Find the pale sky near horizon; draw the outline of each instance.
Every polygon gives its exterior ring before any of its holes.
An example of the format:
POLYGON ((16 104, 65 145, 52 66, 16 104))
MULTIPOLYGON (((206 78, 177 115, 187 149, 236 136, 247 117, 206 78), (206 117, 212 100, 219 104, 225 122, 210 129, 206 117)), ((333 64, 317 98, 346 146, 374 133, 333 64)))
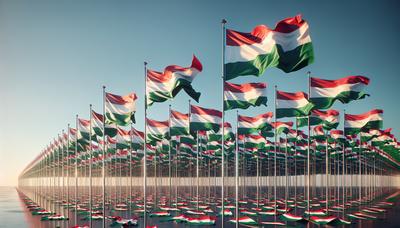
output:
MULTIPOLYGON (((280 20, 300 13, 308 21, 315 52, 315 63, 297 72, 287 74, 277 69, 269 69, 260 77, 247 76, 231 81, 236 83, 251 82, 268 82, 269 106, 254 108, 240 112, 251 116, 272 110, 273 85, 284 91, 305 91, 307 87, 306 72, 310 70, 315 77, 334 79, 350 75, 364 75, 370 78, 371 82, 366 91, 372 96, 346 105, 336 104, 333 108, 357 114, 376 108, 384 109, 384 128, 392 127, 395 135, 399 137, 398 105, 400 80, 398 73, 400 18, 398 1, 291 1, 287 0, 271 1, 262 0, 246 1, 174 1, 135 1, 121 0, 117 1, 41 0, 0 0, 0 117, 3 121, 0 128, 0 185, 16 185, 18 174, 69 123, 73 124, 75 113, 84 118, 89 118, 89 103, 93 104, 95 110, 101 111, 101 86, 106 85, 109 92, 122 95, 132 91, 138 94, 137 128, 143 130, 143 61, 149 61, 149 68, 160 71, 170 63, 189 67, 193 53, 202 61, 204 71, 193 81, 193 87, 202 93, 199 106, 214 108, 221 107, 221 29, 220 20, 225 17, 228 21, 227 27, 240 31, 251 31, 254 26, 262 24, 272 27, 280 20)), ((186 112, 188 96, 182 92, 173 101, 154 105, 149 110, 149 117, 159 120, 166 120, 168 103, 177 111, 186 112)), ((233 123, 235 111, 227 112, 227 119, 233 123)))

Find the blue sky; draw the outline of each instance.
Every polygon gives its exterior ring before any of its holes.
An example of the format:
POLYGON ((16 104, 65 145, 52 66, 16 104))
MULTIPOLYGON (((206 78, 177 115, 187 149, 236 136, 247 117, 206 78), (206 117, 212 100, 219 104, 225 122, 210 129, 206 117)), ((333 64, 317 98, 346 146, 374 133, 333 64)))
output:
MULTIPOLYGON (((384 109, 384 127, 393 127, 395 135, 399 136, 400 125, 397 119, 399 94, 398 55, 400 48, 398 37, 400 30, 400 15, 396 12, 400 4, 396 1, 265 1, 129 1, 125 0, 113 1, 58 1, 0 0, 0 88, 1 106, 0 117, 2 121, 0 129, 0 185, 15 185, 18 174, 62 129, 66 129, 68 123, 74 124, 74 117, 77 113, 83 118, 89 118, 89 103, 93 104, 95 110, 101 111, 102 92, 101 86, 106 85, 109 92, 123 94, 133 91, 139 96, 136 128, 143 129, 143 98, 144 86, 143 61, 149 61, 149 68, 160 71, 170 63, 189 67, 193 53, 197 55, 203 65, 203 71, 193 83, 194 88, 201 92, 200 106, 214 108, 221 108, 221 18, 228 19, 227 27, 241 31, 249 31, 259 23, 272 27, 280 20, 300 13, 309 22, 315 53, 315 63, 297 72, 287 74, 277 69, 269 69, 259 78, 251 76, 239 78, 232 81, 236 83, 249 82, 267 82, 269 89, 269 106, 240 111, 242 114, 253 115, 272 110, 273 90, 274 85, 285 91, 307 91, 306 71, 311 71, 313 76, 330 79, 334 79, 349 75, 364 75, 372 79, 367 91, 371 94, 369 98, 346 105, 337 104, 333 107, 356 115, 376 107, 384 109)), ((188 96, 182 92, 173 101, 154 105, 149 110, 149 117, 159 120, 167 119, 167 104, 179 111, 186 112, 188 108, 188 96)), ((227 119, 232 122, 236 112, 227 112, 227 119)))

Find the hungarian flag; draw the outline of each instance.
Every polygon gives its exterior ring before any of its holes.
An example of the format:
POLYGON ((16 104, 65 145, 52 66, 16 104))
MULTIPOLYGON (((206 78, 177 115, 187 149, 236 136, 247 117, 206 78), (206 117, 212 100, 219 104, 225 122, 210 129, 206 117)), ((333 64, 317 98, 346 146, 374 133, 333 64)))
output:
POLYGON ((214 130, 212 131, 217 132, 218 132, 220 128, 222 120, 222 112, 219 111, 214 109, 210 109, 204 108, 197 106, 191 105, 190 124, 190 132, 214 130))
POLYGON ((311 90, 310 99, 314 104, 316 109, 329 109, 337 99, 343 103, 349 103, 350 101, 362 99, 369 95, 363 92, 364 88, 368 85, 370 80, 366 77, 362 76, 349 76, 336 80, 328 80, 316 78, 311 78, 311 90))
POLYGON ((342 130, 331 130, 330 133, 331 138, 341 143, 344 143, 345 141, 345 139, 344 134, 342 130))
POLYGON ((267 142, 267 140, 263 137, 260 135, 246 135, 244 139, 246 149, 247 148, 257 148, 259 149, 264 148, 267 142))
POLYGON ((188 95, 198 102, 199 100, 200 94, 193 89, 191 84, 194 79, 198 73, 202 72, 202 65, 198 59, 194 56, 190 67, 183 67, 175 65, 171 65, 166 67, 163 72, 158 72, 150 70, 147 71, 147 105, 151 105, 155 102, 163 102, 167 100, 175 97, 182 89, 185 90, 188 95))
POLYGON ((248 33, 226 29, 226 55, 225 59, 226 81, 243 75, 253 75, 257 76, 262 75, 267 68, 272 67, 276 67, 287 73, 299 70, 313 62, 314 58, 313 49, 309 32, 309 27, 306 21, 303 20, 300 15, 279 21, 273 30, 264 25, 260 25, 255 27, 252 32, 248 33))
MULTIPOLYGON (((224 125, 224 135, 225 135, 224 139, 226 140, 230 140, 234 139, 234 133, 233 133, 231 124, 229 122, 225 122, 224 125)), ((207 132, 208 134, 208 140, 211 141, 221 141, 222 129, 221 127, 217 133, 211 132, 207 132)))
POLYGON ((144 132, 139 131, 136 129, 131 127, 130 134, 132 138, 132 148, 137 150, 142 149, 143 149, 144 141, 144 132))
POLYGON ((105 107, 106 117, 105 122, 108 124, 116 124, 120 126, 125 126, 131 123, 131 122, 135 123, 134 114, 136 110, 136 103, 137 97, 135 93, 131 93, 127 95, 123 96, 115 95, 110 93, 106 93, 105 102, 105 107))
POLYGON ((263 105, 267 106, 267 89, 266 91, 267 83, 254 83, 240 84, 236 84, 225 82, 224 101, 225 110, 238 109, 246 109, 251 106, 258 106, 263 105))
POLYGON ((261 114, 254 117, 251 117, 239 115, 238 118, 238 134, 240 135, 256 133, 264 129, 271 129, 271 120, 273 116, 273 112, 266 112, 268 113, 261 114))
POLYGON ((308 101, 308 96, 306 93, 302 92, 290 93, 281 91, 277 91, 276 94, 276 118, 293 117, 298 117, 305 116, 309 115, 310 112, 314 106, 313 104, 308 101))
POLYGON ((169 129, 169 121, 159 121, 148 119, 147 120, 147 142, 150 143, 155 143, 156 141, 160 141, 165 137, 167 136, 169 129))
POLYGON ((131 140, 130 135, 130 131, 125 130, 120 128, 117 128, 117 135, 115 136, 116 144, 116 148, 119 149, 129 149, 130 147, 129 145, 131 140))
POLYGON ((324 140, 325 138, 325 133, 323 129, 323 126, 321 125, 317 125, 319 126, 315 126, 312 130, 313 130, 313 138, 317 139, 318 140, 324 140))
POLYGON ((371 129, 378 129, 382 128, 383 122, 383 110, 377 109, 375 109, 368 112, 361 114, 357 115, 345 114, 345 134, 347 135, 351 135, 356 134, 362 131, 368 131, 371 129))
POLYGON ((83 140, 88 141, 90 138, 90 122, 91 121, 79 118, 78 119, 78 139, 85 139, 83 140))
POLYGON ((369 131, 365 132, 361 132, 361 139, 363 142, 367 142, 382 135, 390 135, 392 128, 389 128, 385 130, 371 129, 369 131))
POLYGON ((187 114, 179 113, 181 112, 171 110, 170 122, 170 126, 171 136, 184 135, 188 135, 189 133, 189 115, 187 114))
POLYGON ((289 132, 289 131, 293 125, 293 122, 272 122, 273 129, 274 128, 275 128, 278 135, 282 134, 283 133, 288 134, 289 132))
MULTIPOLYGON (((339 125, 339 112, 335 110, 329 110, 325 111, 319 110, 312 110, 310 114, 310 125, 313 126, 318 125, 322 125, 324 129, 329 130, 335 128, 339 125)), ((308 126, 308 117, 301 117, 297 119, 298 121, 298 127, 301 127, 308 126)))
MULTIPOLYGON (((103 115, 96 112, 92 110, 92 128, 94 132, 97 136, 103 136, 103 115)), ((111 125, 106 123, 105 126, 105 131, 107 136, 114 137, 117 133, 117 129, 111 125)))

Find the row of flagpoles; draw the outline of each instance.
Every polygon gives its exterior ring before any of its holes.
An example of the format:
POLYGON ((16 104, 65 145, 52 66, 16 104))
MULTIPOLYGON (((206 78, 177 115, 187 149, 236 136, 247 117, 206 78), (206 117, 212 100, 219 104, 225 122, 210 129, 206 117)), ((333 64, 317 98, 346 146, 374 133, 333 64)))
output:
MULTIPOLYGON (((103 227, 106 227, 107 203, 107 172, 111 172, 113 158, 117 160, 120 173, 127 172, 130 180, 127 202, 132 203, 132 182, 133 170, 137 171, 136 175, 142 174, 142 200, 143 225, 147 228, 149 215, 148 194, 148 160, 154 160, 154 176, 166 158, 168 178, 169 207, 172 201, 172 172, 174 159, 176 172, 183 156, 194 159, 196 170, 196 209, 199 210, 200 164, 204 158, 208 158, 208 170, 213 164, 220 174, 221 220, 224 222, 226 194, 225 177, 228 163, 234 161, 235 205, 235 224, 239 226, 239 176, 240 156, 255 158, 257 180, 260 176, 259 159, 266 159, 268 168, 273 166, 273 214, 278 214, 277 183, 280 159, 284 159, 284 172, 286 177, 285 208, 287 213, 289 161, 296 166, 304 159, 306 214, 312 214, 311 180, 312 162, 325 157, 325 171, 326 196, 329 201, 329 179, 331 156, 338 166, 334 171, 343 175, 350 172, 359 174, 359 202, 363 200, 361 174, 376 173, 376 161, 381 170, 388 169, 397 170, 399 166, 399 145, 389 129, 382 131, 383 111, 378 108, 359 115, 343 114, 343 130, 338 130, 340 111, 329 109, 337 101, 345 103, 365 98, 364 88, 369 84, 369 79, 363 76, 350 76, 336 80, 327 80, 313 77, 308 73, 308 92, 283 92, 275 86, 274 113, 266 113, 253 117, 236 114, 236 132, 231 131, 231 124, 225 121, 225 111, 267 105, 266 83, 235 84, 228 81, 243 75, 261 75, 267 67, 277 67, 288 73, 300 69, 312 63, 314 57, 307 23, 299 16, 280 21, 274 30, 259 25, 249 34, 226 29, 226 20, 222 21, 222 64, 221 72, 222 98, 220 110, 211 109, 189 104, 188 114, 169 109, 169 119, 163 122, 147 118, 148 109, 156 103, 168 101, 184 90, 194 101, 199 101, 200 94, 192 87, 192 82, 203 67, 199 60, 194 56, 190 67, 168 66, 161 72, 151 71, 145 61, 144 66, 145 85, 144 132, 134 129, 137 95, 133 93, 123 96, 108 93, 103 86, 103 107, 102 114, 95 112, 90 104, 90 120, 85 120, 76 116, 76 126, 57 136, 24 170, 19 177, 21 190, 33 178, 54 176, 68 177, 66 207, 70 206, 69 182, 72 172, 74 179, 74 218, 76 226, 78 219, 78 176, 80 167, 88 165, 89 195, 89 212, 93 212, 93 196, 92 187, 93 167, 96 174, 101 173, 101 203, 103 227), (294 118, 295 122, 281 122, 280 118, 294 118), (283 36, 284 33, 298 33, 297 37, 283 36), (308 127, 303 132, 300 127, 308 127), (372 162, 368 159, 372 153, 372 162), (128 167, 123 166, 127 161, 128 167), (216 164, 220 162, 220 169, 216 164)), ((47 184, 42 179, 35 182, 34 195, 43 195, 43 184, 47 184)), ((315 164, 314 174, 319 173, 315 164)), ((90 213, 89 220, 92 227, 92 217, 90 213)), ((179 202, 176 195, 175 206, 179 202)), ((154 196, 157 202, 157 189, 154 196)), ((370 186, 377 186, 375 181, 370 186)))

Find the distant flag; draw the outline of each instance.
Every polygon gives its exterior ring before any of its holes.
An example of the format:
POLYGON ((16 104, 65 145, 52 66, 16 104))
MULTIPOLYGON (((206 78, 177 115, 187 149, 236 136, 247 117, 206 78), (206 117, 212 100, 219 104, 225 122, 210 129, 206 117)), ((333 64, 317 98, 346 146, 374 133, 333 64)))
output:
POLYGON ((248 148, 260 148, 258 149, 264 148, 267 142, 267 141, 263 136, 259 135, 245 135, 245 139, 244 137, 245 143, 245 147, 248 148))
POLYGON ((293 122, 272 122, 272 126, 276 129, 277 134, 279 135, 283 133, 288 134, 290 129, 292 128, 293 124, 293 122))
POLYGON ((157 141, 161 141, 163 138, 167 136, 169 129, 169 122, 167 121, 159 121, 148 119, 147 120, 147 139, 148 143, 152 143, 153 144, 157 141))
POLYGON ((317 126, 312 129, 313 131, 313 138, 318 139, 316 140, 321 140, 325 139, 325 133, 323 129, 323 126, 321 125, 319 125, 317 126))
POLYGON ((267 83, 254 83, 240 84, 236 84, 225 82, 224 101, 225 110, 238 109, 246 109, 252 106, 258 106, 263 105, 267 106, 267 83))
POLYGON ((126 126, 132 122, 135 123, 134 114, 136 110, 136 103, 137 97, 135 93, 131 93, 125 96, 121 96, 109 93, 106 93, 105 102, 105 112, 106 118, 105 122, 108 124, 116 124, 120 126, 126 126))
POLYGON ((132 148, 137 150, 139 149, 143 149, 144 143, 144 132, 139 131, 136 129, 131 127, 130 134, 132 138, 132 148))
POLYGON ((256 26, 250 34, 227 29, 226 34, 226 58, 225 62, 226 76, 226 81, 242 75, 262 75, 267 68, 276 67, 287 73, 299 70, 313 62, 314 58, 313 47, 311 42, 311 38, 309 34, 309 27, 306 21, 302 19, 300 15, 279 21, 273 30, 264 25, 256 26))
POLYGON ((273 112, 266 112, 268 113, 261 114, 254 117, 251 117, 239 115, 238 120, 238 133, 239 135, 256 133, 264 129, 272 129, 271 122, 273 116, 273 112))
POLYGON ((362 131, 368 131, 371 129, 378 129, 382 128, 383 122, 383 110, 377 109, 375 109, 368 112, 361 114, 357 115, 345 114, 345 134, 348 135, 356 134, 362 131))
POLYGON ((125 130, 120 128, 117 128, 117 134, 115 138, 116 140, 116 148, 119 149, 129 149, 130 147, 129 145, 131 140, 130 135, 130 131, 125 130))
POLYGON ((78 139, 82 139, 82 138, 87 141, 89 140, 90 136, 90 122, 91 121, 79 118, 78 119, 78 139))
POLYGON ((362 99, 369 95, 363 92, 364 88, 368 85, 370 80, 366 77, 362 76, 350 76, 336 80, 328 80, 316 78, 311 78, 311 90, 310 99, 314 104, 316 109, 327 109, 331 107, 337 99, 343 103, 349 103, 350 101, 362 99))
POLYGON ((291 93, 280 91, 276 91, 276 118, 293 117, 298 117, 305 116, 309 115, 310 112, 314 106, 313 104, 308 101, 308 96, 306 93, 302 92, 291 93))
POLYGON ((331 130, 330 133, 331 138, 341 143, 345 142, 344 132, 341 130, 331 130))
POLYGON ((166 67, 163 72, 158 72, 150 70, 147 71, 147 105, 151 105, 155 102, 163 102, 167 100, 175 97, 182 89, 185 90, 188 95, 198 102, 200 97, 200 93, 196 92, 193 88, 191 84, 194 79, 198 73, 202 72, 202 65, 198 59, 194 56, 190 67, 183 67, 175 65, 171 65, 166 67))
MULTIPOLYGON (((335 110, 329 110, 325 111, 319 110, 312 110, 310 114, 310 125, 313 126, 318 125, 322 125, 324 129, 328 130, 336 128, 339 124, 339 112, 335 110)), ((300 117, 296 120, 298 120, 298 127, 301 127, 308 126, 308 117, 300 117)))
POLYGON ((190 126, 190 132, 214 130, 212 131, 217 132, 218 132, 220 128, 222 120, 222 112, 219 111, 214 109, 210 109, 204 108, 197 106, 191 105, 190 126))
MULTIPOLYGON (((103 136, 103 115, 96 112, 92 110, 92 119, 91 117, 92 123, 92 129, 94 133, 98 136, 103 136)), ((113 137, 117 134, 117 130, 115 127, 110 124, 107 124, 106 122, 105 127, 106 135, 113 137)))
POLYGON ((189 133, 189 116, 188 114, 184 114, 177 111, 171 110, 170 122, 170 126, 171 136, 184 135, 188 135, 189 133))

